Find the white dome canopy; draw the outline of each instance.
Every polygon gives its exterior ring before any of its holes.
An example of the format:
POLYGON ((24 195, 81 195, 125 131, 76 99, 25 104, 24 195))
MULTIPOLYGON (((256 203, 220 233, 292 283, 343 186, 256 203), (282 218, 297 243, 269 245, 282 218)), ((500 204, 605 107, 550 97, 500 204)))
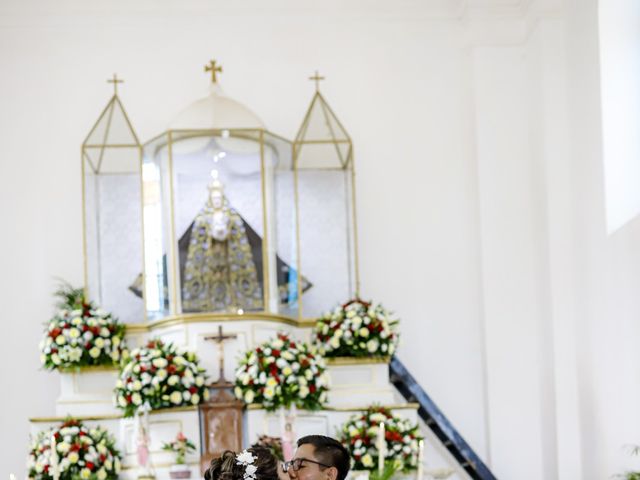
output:
POLYGON ((169 125, 169 129, 174 130, 184 129, 189 130, 230 129, 265 129, 264 124, 257 115, 244 105, 226 96, 217 83, 211 83, 209 95, 194 102, 176 115, 169 125))

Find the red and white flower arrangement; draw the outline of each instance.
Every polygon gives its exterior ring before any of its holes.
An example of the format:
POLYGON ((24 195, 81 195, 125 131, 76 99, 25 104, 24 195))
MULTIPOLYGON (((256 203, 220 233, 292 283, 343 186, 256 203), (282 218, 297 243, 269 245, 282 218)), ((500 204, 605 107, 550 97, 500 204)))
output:
POLYGON ((209 391, 205 384, 205 378, 204 369, 199 366, 199 360, 193 352, 179 350, 171 343, 158 340, 151 340, 144 347, 135 349, 131 352, 127 363, 122 364, 119 378, 115 390, 117 406, 123 410, 126 417, 132 416, 146 404, 151 410, 156 409, 198 405, 201 401, 209 399, 209 391))
POLYGON ((378 466, 379 452, 377 442, 379 429, 384 421, 384 435, 386 447, 385 463, 391 462, 396 470, 407 471, 416 469, 418 464, 419 442, 424 439, 420 434, 418 425, 413 423, 394 414, 387 408, 379 406, 371 406, 361 414, 354 415, 341 427, 338 440, 347 448, 351 456, 354 470, 377 470, 378 466))
POLYGON ((317 320, 313 333, 313 341, 325 357, 355 357, 392 356, 397 346, 398 338, 397 327, 398 323, 382 305, 378 305, 358 299, 354 299, 344 304, 338 306, 331 312, 325 314, 317 320))
POLYGON ((323 358, 304 343, 295 341, 285 333, 280 333, 274 338, 245 353, 236 371, 235 386, 235 396, 248 404, 260 403, 268 410, 274 410, 280 407, 288 408, 294 405, 302 409, 311 410, 320 409, 327 400, 328 382, 323 358))
POLYGON ((185 460, 186 454, 190 452, 194 452, 196 449, 195 445, 182 433, 184 432, 179 432, 177 435, 175 440, 171 442, 167 442, 163 443, 162 450, 169 451, 175 453, 176 457, 175 465, 185 465, 185 460))
POLYGON ((47 325, 44 338, 40 343, 41 361, 46 369, 62 369, 103 365, 116 366, 126 351, 124 340, 125 334, 125 326, 117 321, 113 316, 85 299, 83 290, 65 286, 56 294, 63 299, 58 305, 60 309, 47 325))
POLYGON ((52 480, 57 473, 59 480, 106 480, 117 479, 121 468, 121 455, 115 447, 115 441, 108 431, 99 426, 91 429, 82 424, 79 420, 69 418, 58 427, 45 431, 39 432, 32 443, 28 459, 28 466, 29 478, 36 480, 52 480))

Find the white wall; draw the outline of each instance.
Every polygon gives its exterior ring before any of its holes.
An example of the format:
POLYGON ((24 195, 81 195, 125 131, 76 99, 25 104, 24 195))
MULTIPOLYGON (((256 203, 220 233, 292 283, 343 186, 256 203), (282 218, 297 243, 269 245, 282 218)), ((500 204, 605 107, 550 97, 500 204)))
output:
POLYGON ((27 442, 27 417, 52 414, 57 387, 55 374, 39 373, 37 346, 42 326, 51 314, 54 275, 79 284, 82 278, 79 146, 112 92, 105 80, 116 72, 125 79, 120 95, 142 140, 160 132, 175 112, 207 91, 207 78, 201 67, 213 56, 225 66, 222 84, 228 94, 251 106, 274 132, 293 137, 314 91, 307 77, 317 68, 328 78, 322 91, 354 139, 356 152, 363 295, 382 301, 404 320, 401 357, 480 455, 486 454, 476 233, 469 80, 464 27, 444 2, 387 4, 343 6, 339 1, 319 6, 282 1, 265 8, 259 1, 237 7, 227 2, 152 2, 103 4, 71 0, 54 5, 43 2, 3 2, 0 6, 0 55, 3 65, 0 81, 2 141, 0 145, 3 209, 2 265, 6 265, 1 290, 6 322, 15 325, 13 336, 2 350, 2 381, 15 395, 6 394, 1 404, 2 426, 13 435, 0 438, 0 475, 13 471, 22 475, 27 442))
MULTIPOLYGON (((115 71, 126 80, 120 95, 142 140, 162 130, 175 111, 206 92, 207 80, 201 66, 213 56, 223 63, 225 92, 252 107, 275 133, 294 136, 314 88, 305 78, 317 68, 328 78, 321 89, 355 141, 363 296, 382 301, 403 319, 400 356, 458 429, 500 478, 571 480, 605 478, 632 463, 620 447, 638 440, 639 357, 635 343, 640 327, 639 224, 633 210, 625 210, 623 227, 608 236, 600 99, 599 57, 604 46, 615 49, 634 35, 616 36, 599 45, 597 0, 535 1, 502 0, 369 2, 251 2, 155 1, 96 3, 74 0, 52 3, 10 0, 0 4, 0 221, 2 225, 0 298, 8 331, 0 356, 0 384, 7 386, 0 407, 0 423, 9 434, 0 436, 0 474, 23 473, 29 416, 51 415, 58 388, 55 375, 38 371, 37 345, 43 324, 52 312, 54 275, 78 284, 82 279, 79 145, 111 94, 105 81, 115 71)), ((637 13, 631 0, 613 2, 603 18, 637 13)), ((616 158, 605 158, 607 165, 625 165, 616 158)), ((629 19, 624 31, 635 31, 629 19)))

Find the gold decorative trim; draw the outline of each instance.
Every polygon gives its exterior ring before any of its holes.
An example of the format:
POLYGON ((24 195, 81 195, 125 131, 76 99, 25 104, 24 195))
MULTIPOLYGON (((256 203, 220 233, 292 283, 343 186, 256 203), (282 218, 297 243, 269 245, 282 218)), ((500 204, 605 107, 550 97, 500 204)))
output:
POLYGON ((116 372, 120 369, 115 365, 111 366, 107 365, 97 365, 95 366, 85 366, 69 367, 58 369, 59 373, 72 374, 97 373, 95 372, 116 372))
POLYGON ((196 313, 168 316, 159 320, 151 321, 147 323, 132 324, 126 323, 126 333, 147 333, 159 329, 179 325, 194 323, 221 322, 253 321, 258 320, 268 321, 287 325, 299 328, 312 328, 315 324, 315 319, 305 319, 299 320, 286 316, 273 313, 263 312, 248 312, 247 314, 217 313, 196 313))
POLYGON ((336 366, 357 365, 382 364, 388 364, 391 358, 387 356, 375 356, 371 357, 339 357, 325 358, 328 365, 336 366))
MULTIPOLYGON (((153 467, 157 469, 160 468, 168 468, 174 465, 176 463, 161 463, 157 464, 154 462, 153 467)), ((122 471, 139 469, 140 467, 136 465, 132 465, 126 466, 123 465, 121 468, 122 471)), ((186 462, 185 465, 196 467, 200 466, 199 462, 195 462, 186 462)), ((141 480, 144 478, 151 478, 155 479, 158 477, 137 477, 137 480, 141 480)))
MULTIPOLYGON (((123 414, 105 414, 107 415, 84 416, 78 416, 72 418, 82 421, 116 420, 125 418, 123 414)), ((188 412, 192 411, 197 412, 198 408, 197 406, 185 406, 187 407, 164 408, 165 409, 152 410, 148 413, 151 415, 155 415, 167 413, 171 413, 188 412)), ((29 418, 29 423, 40 423, 63 422, 68 416, 55 416, 53 417, 33 417, 29 418)))
MULTIPOLYGON (((341 407, 325 407, 322 409, 315 412, 327 411, 342 412, 358 412, 367 410, 371 405, 365 406, 341 407)), ((419 406, 419 403, 408 403, 404 404, 400 404, 382 405, 384 407, 393 410, 418 410, 419 406)), ((245 407, 249 410, 263 410, 264 408, 262 404, 250 404, 245 407)))

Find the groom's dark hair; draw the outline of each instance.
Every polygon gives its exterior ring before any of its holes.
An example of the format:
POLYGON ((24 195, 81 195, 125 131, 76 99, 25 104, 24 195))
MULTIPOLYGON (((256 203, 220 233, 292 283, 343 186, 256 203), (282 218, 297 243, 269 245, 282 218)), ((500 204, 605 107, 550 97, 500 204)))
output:
POLYGON ((350 466, 350 455, 346 448, 339 442, 333 438, 321 435, 309 435, 298 439, 297 446, 299 447, 305 444, 311 444, 314 448, 314 453, 324 464, 335 467, 338 471, 337 480, 344 480, 349 472, 350 466))

